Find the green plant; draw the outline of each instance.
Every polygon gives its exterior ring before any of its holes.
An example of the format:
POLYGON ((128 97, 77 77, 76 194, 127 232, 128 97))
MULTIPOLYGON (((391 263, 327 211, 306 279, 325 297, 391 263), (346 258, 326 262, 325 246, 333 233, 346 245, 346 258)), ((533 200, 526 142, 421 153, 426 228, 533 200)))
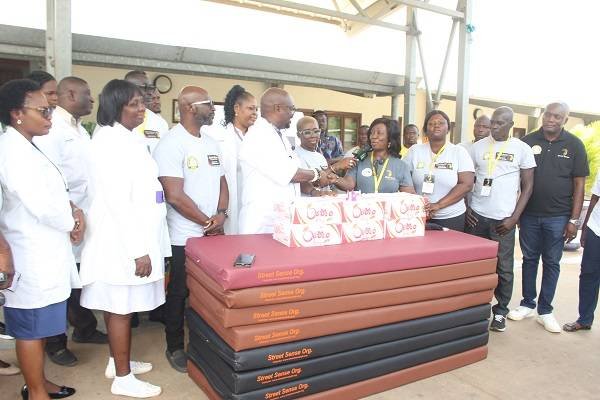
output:
POLYGON ((587 153, 590 170, 590 175, 586 180, 586 197, 591 196, 591 189, 594 182, 600 166, 600 121, 595 121, 586 126, 582 125, 576 126, 569 131, 581 139, 585 147, 587 153))

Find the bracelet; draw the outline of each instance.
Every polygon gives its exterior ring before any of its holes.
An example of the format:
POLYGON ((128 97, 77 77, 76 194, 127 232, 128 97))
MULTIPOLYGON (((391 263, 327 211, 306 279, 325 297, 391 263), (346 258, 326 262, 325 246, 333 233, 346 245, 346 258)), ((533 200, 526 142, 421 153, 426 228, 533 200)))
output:
POLYGON ((315 182, 319 179, 320 175, 319 170, 316 168, 314 168, 313 171, 315 175, 314 176, 309 182, 311 183, 315 182))

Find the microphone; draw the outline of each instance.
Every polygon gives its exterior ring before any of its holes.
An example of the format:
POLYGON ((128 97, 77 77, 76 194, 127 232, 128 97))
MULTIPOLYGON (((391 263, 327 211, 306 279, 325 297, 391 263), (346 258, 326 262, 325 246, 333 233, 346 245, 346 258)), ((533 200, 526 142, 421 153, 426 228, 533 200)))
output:
POLYGON ((366 146, 353 152, 354 157, 360 161, 362 161, 367 157, 368 153, 373 151, 372 147, 368 144, 366 146))

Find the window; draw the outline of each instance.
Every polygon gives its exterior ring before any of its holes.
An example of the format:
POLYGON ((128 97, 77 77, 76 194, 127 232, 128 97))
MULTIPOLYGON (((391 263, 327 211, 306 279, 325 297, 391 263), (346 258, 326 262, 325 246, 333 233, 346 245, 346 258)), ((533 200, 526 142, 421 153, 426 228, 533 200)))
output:
MULTIPOLYGON (((362 116, 360 113, 356 113, 333 111, 325 111, 328 117, 328 135, 339 137, 345 151, 346 151, 357 145, 357 132, 358 128, 361 124, 362 116)), ((311 116, 315 110, 302 108, 297 110, 304 113, 305 116, 311 116)))

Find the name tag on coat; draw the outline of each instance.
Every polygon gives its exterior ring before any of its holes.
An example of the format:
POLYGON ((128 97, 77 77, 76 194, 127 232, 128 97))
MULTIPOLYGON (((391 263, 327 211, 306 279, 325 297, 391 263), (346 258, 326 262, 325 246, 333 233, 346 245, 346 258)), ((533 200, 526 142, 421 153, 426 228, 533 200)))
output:
POLYGON ((207 155, 208 162, 210 166, 220 166, 220 161, 218 155, 207 155))

